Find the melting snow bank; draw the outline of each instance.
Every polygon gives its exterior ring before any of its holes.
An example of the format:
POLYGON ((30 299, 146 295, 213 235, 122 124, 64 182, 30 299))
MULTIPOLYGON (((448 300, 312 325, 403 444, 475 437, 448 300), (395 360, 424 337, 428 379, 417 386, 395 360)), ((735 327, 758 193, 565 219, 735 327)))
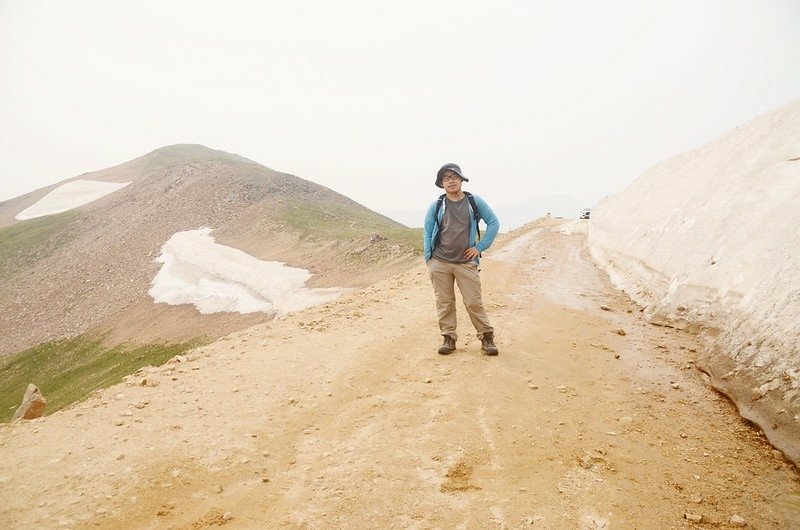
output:
POLYGON ((615 283, 645 308, 652 320, 684 329, 710 328, 719 333, 698 362, 711 376, 714 385, 733 399, 743 416, 759 424, 770 439, 796 463, 800 463, 800 255, 797 251, 800 239, 800 100, 767 114, 698 149, 655 165, 619 195, 608 198, 593 208, 587 242, 594 259, 607 269, 615 283))
POLYGON ((60 186, 54 189, 37 202, 15 216, 16 220, 26 220, 64 212, 94 201, 123 188, 130 184, 130 182, 123 183, 83 180, 79 179, 60 186))
POLYGON ((162 254, 155 260, 164 264, 153 280, 149 293, 156 303, 166 303, 170 305, 192 304, 203 314, 222 312, 252 313, 262 312, 278 316, 326 302, 338 297, 344 290, 334 288, 310 289, 303 286, 312 275, 305 269, 289 267, 279 262, 260 260, 242 251, 216 243, 210 235, 210 227, 175 233, 162 247, 162 254))

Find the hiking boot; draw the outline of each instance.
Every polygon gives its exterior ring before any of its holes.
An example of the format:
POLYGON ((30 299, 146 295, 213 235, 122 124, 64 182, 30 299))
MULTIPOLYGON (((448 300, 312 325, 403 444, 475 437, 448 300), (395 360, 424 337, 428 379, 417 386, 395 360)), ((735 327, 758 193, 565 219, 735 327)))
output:
POLYGON ((486 354, 491 356, 498 355, 498 349, 494 343, 493 334, 492 332, 488 332, 483 335, 481 339, 482 349, 486 354))
POLYGON ((455 340, 452 336, 446 335, 444 337, 443 343, 438 349, 438 353, 444 355, 449 354, 456 350, 456 345, 455 340))

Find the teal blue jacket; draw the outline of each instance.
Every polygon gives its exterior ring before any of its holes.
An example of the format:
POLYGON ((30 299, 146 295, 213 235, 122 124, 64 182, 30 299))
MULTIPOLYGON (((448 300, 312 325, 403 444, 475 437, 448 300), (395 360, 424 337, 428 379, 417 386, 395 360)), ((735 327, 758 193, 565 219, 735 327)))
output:
MULTIPOLYGON (((487 229, 479 242, 477 236, 476 224, 472 221, 474 214, 472 205, 468 203, 470 214, 470 237, 469 241, 470 247, 476 247, 480 254, 491 246, 499 230, 500 226, 497 217, 485 201, 478 196, 473 194, 479 217, 486 223, 487 229)), ((448 201, 444 200, 438 215, 438 219, 434 219, 434 215, 437 201, 433 202, 428 209, 423 226, 423 255, 426 262, 431 259, 433 250, 433 243, 436 239, 439 231, 439 227, 448 201)))

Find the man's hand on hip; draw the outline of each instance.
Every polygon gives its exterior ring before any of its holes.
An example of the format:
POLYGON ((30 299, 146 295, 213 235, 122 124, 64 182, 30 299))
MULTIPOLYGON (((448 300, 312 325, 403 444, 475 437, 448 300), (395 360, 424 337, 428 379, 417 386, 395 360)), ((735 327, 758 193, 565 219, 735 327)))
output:
POLYGON ((474 260, 478 258, 479 254, 478 250, 474 247, 469 247, 471 248, 466 249, 464 253, 464 257, 469 260, 474 260))

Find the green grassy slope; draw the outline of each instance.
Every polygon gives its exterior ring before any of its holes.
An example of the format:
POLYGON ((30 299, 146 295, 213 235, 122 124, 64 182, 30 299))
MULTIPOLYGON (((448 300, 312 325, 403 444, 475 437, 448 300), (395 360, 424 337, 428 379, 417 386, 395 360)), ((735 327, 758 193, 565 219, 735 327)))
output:
POLYGON ((66 243, 75 235, 67 226, 79 215, 75 210, 20 222, 0 229, 0 278, 8 280, 37 260, 49 256, 61 246, 66 243))
POLYGON ((408 249, 417 253, 421 252, 421 230, 409 228, 369 210, 346 204, 330 203, 315 203, 293 200, 285 202, 281 211, 281 219, 286 226, 299 232, 305 240, 333 240, 344 241, 374 234, 379 234, 386 237, 392 242, 408 247, 408 249))
POLYGON ((102 345, 102 338, 82 335, 76 338, 48 342, 7 357, 0 357, 0 421, 9 421, 20 403, 28 384, 35 383, 48 401, 46 414, 52 413, 85 398, 95 390, 121 382, 123 377, 132 373, 144 366, 162 364, 171 358, 201 344, 201 340, 170 344, 152 344, 137 346, 120 345, 109 349, 102 345))

